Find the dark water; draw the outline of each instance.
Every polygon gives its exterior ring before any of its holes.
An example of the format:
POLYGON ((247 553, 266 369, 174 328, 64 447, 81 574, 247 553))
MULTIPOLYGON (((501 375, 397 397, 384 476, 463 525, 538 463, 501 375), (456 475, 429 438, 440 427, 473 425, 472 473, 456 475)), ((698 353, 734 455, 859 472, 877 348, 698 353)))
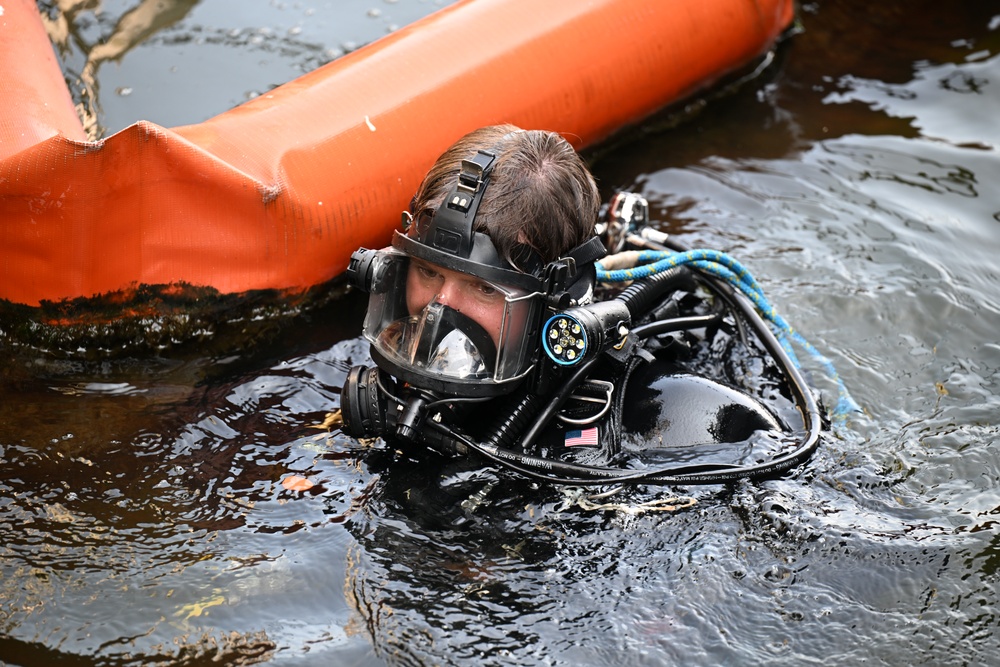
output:
MULTIPOLYGON (((83 363, 40 353, 17 356, 0 366, 0 663, 27 665, 271 664, 990 665, 1000 649, 996 590, 1000 563, 1000 456, 997 452, 1000 300, 997 265, 1000 207, 1000 3, 819 1, 801 6, 802 33, 790 38, 765 74, 673 130, 655 132, 603 154, 593 164, 603 189, 641 190, 659 223, 691 245, 724 249, 750 267, 785 317, 834 362, 865 414, 833 428, 808 466, 786 479, 755 484, 671 490, 697 500, 689 510, 641 514, 561 508, 561 497, 547 492, 502 497, 461 529, 436 523, 432 499, 417 498, 419 469, 402 476, 358 443, 322 426, 350 366, 367 360, 357 336, 364 304, 353 296, 291 321, 268 339, 219 353, 191 344, 150 356, 83 363), (282 479, 302 475, 316 484, 306 492, 284 490, 282 479)), ((200 120, 296 73, 434 7, 428 3, 280 3, 204 0, 116 62, 101 64, 98 127, 109 133, 139 116, 169 125, 200 120), (196 61, 219 62, 235 87, 201 99, 169 86, 215 75, 196 61), (270 29, 266 47, 251 38, 270 29)), ((98 43, 132 3, 105 2, 100 16, 85 8, 75 15, 80 34, 63 57, 71 79, 82 70, 81 48, 98 43)), ((829 401, 834 387, 817 371, 815 381, 829 401)), ((456 470, 447 481, 458 489, 469 472, 456 470)))

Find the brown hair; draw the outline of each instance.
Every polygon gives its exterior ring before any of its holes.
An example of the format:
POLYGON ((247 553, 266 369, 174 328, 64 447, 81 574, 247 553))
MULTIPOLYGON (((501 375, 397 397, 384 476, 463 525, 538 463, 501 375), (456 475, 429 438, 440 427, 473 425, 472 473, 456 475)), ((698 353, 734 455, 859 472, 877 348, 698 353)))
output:
POLYGON ((499 253, 515 265, 524 246, 534 249, 544 264, 550 262, 592 237, 600 203, 597 186, 586 165, 568 142, 557 133, 537 130, 526 131, 511 125, 482 127, 462 137, 438 158, 425 177, 414 198, 413 216, 433 215, 456 183, 462 160, 472 158, 479 149, 496 154, 493 172, 478 211, 474 230, 488 235, 499 253))

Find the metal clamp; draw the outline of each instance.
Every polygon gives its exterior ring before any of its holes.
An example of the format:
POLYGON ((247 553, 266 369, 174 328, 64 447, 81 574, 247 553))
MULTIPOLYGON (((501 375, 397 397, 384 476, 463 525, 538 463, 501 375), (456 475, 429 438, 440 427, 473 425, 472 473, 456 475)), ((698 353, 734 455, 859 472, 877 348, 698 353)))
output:
POLYGON ((570 417, 564 414, 566 407, 556 416, 563 423, 576 426, 590 424, 600 419, 609 411, 614 390, 614 384, 605 380, 588 379, 579 386, 577 391, 590 389, 593 393, 604 394, 595 396, 575 392, 568 397, 567 404, 572 400, 585 404, 603 405, 597 413, 581 419, 570 417))

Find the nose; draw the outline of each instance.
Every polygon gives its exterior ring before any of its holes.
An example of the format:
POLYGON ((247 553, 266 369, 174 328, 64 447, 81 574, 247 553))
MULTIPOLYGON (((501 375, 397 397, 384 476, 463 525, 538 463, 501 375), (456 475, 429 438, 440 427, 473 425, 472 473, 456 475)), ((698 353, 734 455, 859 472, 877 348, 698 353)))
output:
POLYGON ((460 307, 461 301, 460 297, 459 286, 456 281, 447 278, 441 285, 435 298, 438 302, 455 310, 460 312, 460 307))

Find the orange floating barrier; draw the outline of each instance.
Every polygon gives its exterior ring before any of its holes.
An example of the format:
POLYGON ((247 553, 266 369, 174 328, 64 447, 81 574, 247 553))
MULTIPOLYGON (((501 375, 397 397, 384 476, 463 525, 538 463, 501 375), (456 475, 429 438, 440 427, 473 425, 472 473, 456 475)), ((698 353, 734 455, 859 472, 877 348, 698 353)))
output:
POLYGON ((123 310, 134 291, 148 285, 169 289, 202 288, 224 296, 272 289, 293 297, 342 273, 354 248, 384 246, 426 169, 456 138, 479 126, 501 122, 558 131, 582 149, 750 63, 771 47, 793 18, 793 0, 482 0, 458 2, 268 93, 199 124, 167 129, 142 120, 101 141, 87 141, 33 0, 5 0, 0 25, 0 139, 0 300, 28 308, 119 293, 123 310))

